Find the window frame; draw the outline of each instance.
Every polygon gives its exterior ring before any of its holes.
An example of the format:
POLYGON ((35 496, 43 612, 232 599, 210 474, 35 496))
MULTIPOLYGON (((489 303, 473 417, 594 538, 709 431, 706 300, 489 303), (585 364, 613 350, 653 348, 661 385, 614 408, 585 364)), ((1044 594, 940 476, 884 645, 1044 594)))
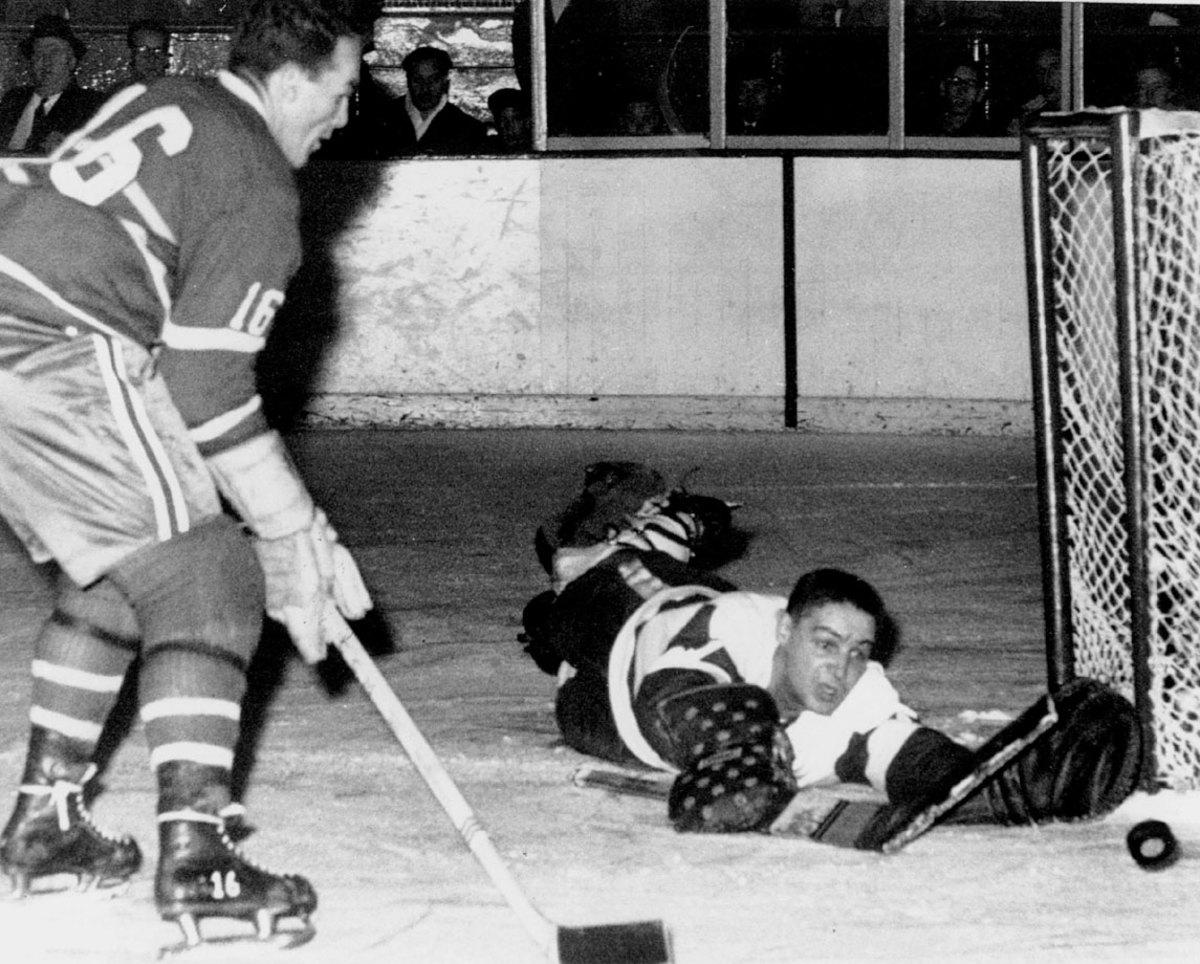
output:
MULTIPOLYGON (((551 136, 547 130, 546 51, 545 17, 547 0, 533 0, 529 3, 534 152, 677 151, 762 151, 941 152, 992 154, 1012 154, 1019 150, 1019 138, 1012 136, 980 137, 938 137, 910 135, 905 132, 905 0, 889 0, 888 41, 888 133, 877 135, 726 135, 726 91, 728 59, 728 0, 708 0, 709 44, 709 133, 638 137, 616 136, 551 136)), ((1073 111, 1082 108, 1083 0, 1044 0, 1061 7, 1060 30, 1064 99, 1073 111)))

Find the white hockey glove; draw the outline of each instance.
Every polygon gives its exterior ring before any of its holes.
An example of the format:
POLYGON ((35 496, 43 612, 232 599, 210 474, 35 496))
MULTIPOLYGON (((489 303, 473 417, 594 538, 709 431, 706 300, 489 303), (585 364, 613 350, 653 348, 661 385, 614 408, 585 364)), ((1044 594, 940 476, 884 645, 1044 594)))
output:
POLYGON ((311 664, 322 660, 329 644, 321 630, 321 613, 330 601, 349 619, 361 618, 371 607, 370 596, 348 551, 341 545, 323 512, 316 508, 279 435, 272 430, 207 459, 207 463, 221 491, 257 537, 254 544, 266 581, 266 614, 283 625, 303 658, 311 664))

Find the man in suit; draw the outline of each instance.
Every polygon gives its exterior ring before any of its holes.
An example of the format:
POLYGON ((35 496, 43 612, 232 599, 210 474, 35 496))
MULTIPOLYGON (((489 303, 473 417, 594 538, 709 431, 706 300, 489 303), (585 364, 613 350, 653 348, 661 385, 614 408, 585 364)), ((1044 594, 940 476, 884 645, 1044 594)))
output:
POLYGON ((447 51, 431 46, 421 46, 409 53, 402 62, 407 84, 407 92, 400 102, 400 111, 394 141, 394 153, 403 155, 418 154, 465 154, 488 151, 485 124, 448 101, 452 61, 447 51))
POLYGON ((88 121, 103 101, 102 95, 80 88, 75 79, 76 69, 86 50, 86 45, 75 36, 68 21, 61 16, 47 15, 38 18, 27 37, 20 43, 20 50, 29 62, 33 83, 10 90, 0 101, 0 152, 47 154, 56 148, 68 134, 88 121))

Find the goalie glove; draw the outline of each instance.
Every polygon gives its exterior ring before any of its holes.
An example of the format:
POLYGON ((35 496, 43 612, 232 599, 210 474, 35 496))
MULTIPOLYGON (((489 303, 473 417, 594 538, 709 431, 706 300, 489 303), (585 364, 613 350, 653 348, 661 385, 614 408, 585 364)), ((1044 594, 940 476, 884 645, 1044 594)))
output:
POLYGON ((361 618, 371 607, 370 596, 348 551, 341 546, 323 511, 316 508, 279 435, 272 430, 206 460, 220 490, 257 537, 255 547, 266 582, 266 614, 283 625, 304 659, 312 664, 324 658, 328 643, 321 629, 321 614, 330 601, 348 619, 361 618))

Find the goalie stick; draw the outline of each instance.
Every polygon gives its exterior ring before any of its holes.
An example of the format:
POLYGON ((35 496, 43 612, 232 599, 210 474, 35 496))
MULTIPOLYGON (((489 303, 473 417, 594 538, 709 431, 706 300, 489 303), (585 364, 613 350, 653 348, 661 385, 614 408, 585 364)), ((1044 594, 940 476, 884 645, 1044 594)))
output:
POLYGON ((660 920, 567 927, 556 925, 539 912, 522 890, 477 817, 383 675, 339 613, 328 611, 323 624, 327 639, 337 648, 419 773, 475 857, 535 942, 553 959, 568 964, 668 964, 672 960, 668 931, 660 920))
MULTIPOLYGON (((826 844, 889 854, 899 851, 926 832, 1048 731, 1059 720, 1052 701, 1048 696, 1043 707, 1040 703, 1020 717, 1006 733, 1002 746, 989 741, 977 753, 977 764, 940 799, 909 812, 886 802, 878 792, 853 784, 799 790, 765 832, 777 836, 804 837, 826 844)), ((586 763, 576 769, 572 778, 576 786, 604 789, 617 794, 667 800, 674 776, 663 772, 620 768, 586 763)))

